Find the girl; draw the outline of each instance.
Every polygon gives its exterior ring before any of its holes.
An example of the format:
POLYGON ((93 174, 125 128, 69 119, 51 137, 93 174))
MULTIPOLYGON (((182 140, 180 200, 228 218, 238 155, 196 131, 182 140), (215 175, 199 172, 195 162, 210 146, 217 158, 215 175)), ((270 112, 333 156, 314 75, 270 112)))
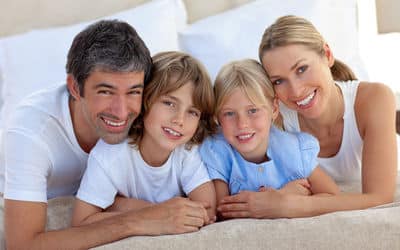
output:
MULTIPOLYGON (((354 180, 362 182, 362 193, 346 193, 333 197, 290 197, 291 212, 303 215, 312 215, 331 211, 361 209, 392 202, 395 192, 397 157, 395 123, 395 98, 389 88, 382 84, 362 82, 358 81, 352 72, 346 65, 334 58, 333 52, 321 35, 310 22, 302 18, 294 16, 283 16, 265 30, 259 49, 260 60, 274 86, 276 95, 282 103, 281 110, 284 128, 289 131, 302 131, 310 133, 318 139, 320 147, 318 161, 321 167, 332 177, 338 181, 350 181, 354 180)), ((285 209, 281 209, 281 213, 286 213, 285 209)))
POLYGON ((206 140, 201 146, 200 153, 208 169, 210 176, 214 181, 217 197, 218 209, 222 218, 248 217, 263 218, 270 216, 263 211, 263 204, 249 200, 234 207, 226 199, 230 195, 262 192, 268 189, 281 189, 280 192, 297 192, 296 187, 301 192, 303 188, 289 185, 282 189, 289 182, 305 178, 309 181, 300 180, 296 183, 310 189, 312 194, 326 195, 339 193, 338 187, 317 165, 316 159, 319 149, 318 142, 310 135, 303 133, 287 133, 276 128, 272 124, 278 115, 278 108, 273 89, 261 65, 253 59, 238 61, 225 65, 218 74, 215 83, 214 90, 216 101, 216 115, 222 131, 214 137, 206 140))
MULTIPOLYGON (((178 52, 165 52, 154 55, 152 78, 144 89, 144 101, 141 114, 135 121, 131 129, 129 140, 119 144, 111 145, 100 140, 90 154, 87 169, 83 177, 78 193, 73 218, 73 225, 85 224, 111 216, 121 211, 115 212, 112 208, 102 212, 113 204, 117 195, 130 198, 127 202, 124 210, 137 209, 166 201, 182 203, 182 199, 171 199, 175 197, 188 196, 185 206, 189 209, 173 211, 179 216, 187 216, 181 219, 171 220, 170 224, 180 222, 182 229, 177 232, 185 232, 196 231, 200 227, 215 220, 215 192, 205 167, 200 158, 197 146, 207 135, 215 130, 215 124, 212 119, 214 104, 212 89, 210 80, 204 68, 198 61, 186 54, 178 52)), ((158 215, 154 214, 148 218, 156 220, 158 215)))

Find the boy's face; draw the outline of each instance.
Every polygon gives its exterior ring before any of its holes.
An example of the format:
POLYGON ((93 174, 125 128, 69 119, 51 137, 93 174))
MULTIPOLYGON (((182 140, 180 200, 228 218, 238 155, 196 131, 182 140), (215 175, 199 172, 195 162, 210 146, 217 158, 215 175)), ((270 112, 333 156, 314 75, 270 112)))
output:
POLYGON ((144 72, 111 72, 93 71, 86 80, 84 86, 84 96, 73 96, 81 104, 76 106, 82 110, 77 113, 82 114, 82 118, 78 121, 74 121, 74 127, 77 135, 83 134, 87 138, 89 134, 94 138, 99 137, 109 144, 115 144, 124 140, 127 136, 130 128, 133 122, 139 114, 141 110, 144 76, 144 72))
POLYGON ((189 142, 194 135, 198 127, 201 113, 193 104, 193 95, 194 87, 193 83, 189 82, 180 88, 163 96, 158 97, 148 110, 144 117, 144 130, 143 137, 140 144, 140 149, 143 157, 146 161, 146 156, 151 156, 159 158, 161 162, 167 159, 169 154, 177 147, 186 143, 189 142))
POLYGON ((268 143, 269 132, 273 117, 276 114, 273 114, 272 107, 256 105, 253 103, 241 89, 237 88, 227 97, 218 114, 218 119, 221 126, 224 137, 247 161, 258 163, 265 161, 268 143))

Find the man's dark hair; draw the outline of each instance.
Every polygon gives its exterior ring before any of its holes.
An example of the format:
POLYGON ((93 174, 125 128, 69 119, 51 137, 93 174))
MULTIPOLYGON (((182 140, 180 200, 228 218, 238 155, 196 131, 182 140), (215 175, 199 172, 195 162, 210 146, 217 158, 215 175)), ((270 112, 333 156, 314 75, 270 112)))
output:
POLYGON ((80 95, 83 96, 84 83, 91 73, 96 70, 107 72, 144 72, 145 76, 144 82, 147 82, 150 77, 152 61, 148 48, 132 26, 125 22, 114 20, 101 20, 89 26, 76 35, 68 52, 66 68, 67 73, 73 76, 79 87, 80 95))

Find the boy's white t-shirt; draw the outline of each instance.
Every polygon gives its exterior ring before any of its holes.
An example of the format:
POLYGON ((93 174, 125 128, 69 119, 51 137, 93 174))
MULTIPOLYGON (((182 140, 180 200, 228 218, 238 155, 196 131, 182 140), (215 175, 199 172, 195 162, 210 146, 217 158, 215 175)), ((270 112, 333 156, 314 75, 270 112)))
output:
POLYGON ((113 204, 116 195, 118 194, 129 198, 135 198, 148 201, 154 203, 159 203, 177 196, 183 196, 187 195, 203 183, 210 181, 208 173, 205 166, 201 160, 197 146, 193 146, 190 150, 186 150, 183 145, 175 149, 170 155, 167 161, 161 167, 153 167, 147 164, 143 159, 139 151, 126 140, 123 143, 111 145, 100 139, 89 155, 88 165, 77 194, 77 198, 91 204, 104 209, 113 204))
POLYGON ((80 147, 74 133, 69 106, 69 96, 66 85, 64 84, 38 92, 27 98, 16 108, 8 125, 3 134, 3 149, 0 155, 0 192, 4 193, 5 199, 39 202, 47 202, 48 199, 60 196, 75 195, 79 187, 80 181, 86 167, 88 156, 80 147))

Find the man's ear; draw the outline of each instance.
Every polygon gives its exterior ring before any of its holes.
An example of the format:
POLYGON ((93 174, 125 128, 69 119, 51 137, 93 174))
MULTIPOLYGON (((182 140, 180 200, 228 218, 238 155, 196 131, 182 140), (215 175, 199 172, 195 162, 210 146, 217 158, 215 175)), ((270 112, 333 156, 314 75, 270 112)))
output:
POLYGON ((74 77, 70 74, 68 74, 67 77, 67 87, 71 95, 75 100, 79 100, 81 96, 80 97, 80 92, 79 87, 74 77))
POLYGON ((324 53, 328 61, 328 62, 329 67, 332 67, 334 65, 335 59, 333 55, 333 53, 328 44, 326 42, 324 45, 324 53))

